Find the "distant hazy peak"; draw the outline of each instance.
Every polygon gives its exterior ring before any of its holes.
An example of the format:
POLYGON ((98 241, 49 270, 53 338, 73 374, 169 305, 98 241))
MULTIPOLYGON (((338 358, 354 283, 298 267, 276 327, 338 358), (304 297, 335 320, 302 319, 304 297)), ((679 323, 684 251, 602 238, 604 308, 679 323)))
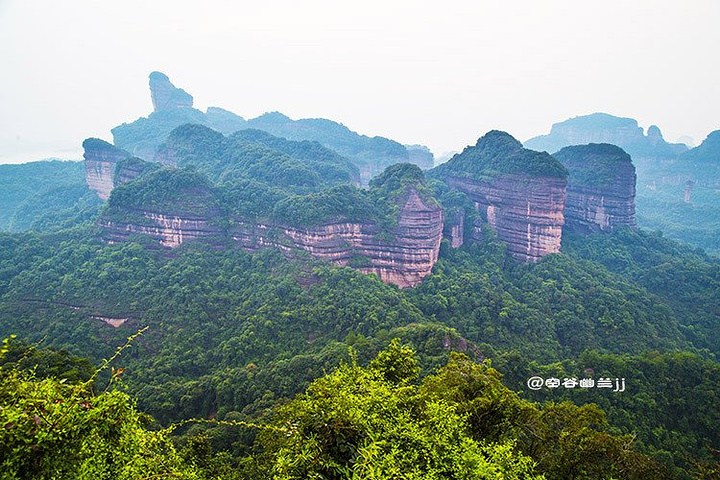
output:
POLYGON ((604 113, 594 113, 589 115, 579 116, 552 125, 550 134, 531 138, 525 142, 525 146, 534 150, 557 151, 568 145, 581 145, 591 143, 608 143, 620 146, 624 149, 634 158, 642 159, 655 158, 673 158, 687 150, 687 146, 680 144, 670 144, 665 141, 659 128, 655 124, 649 127, 646 134, 637 121, 631 118, 618 117, 604 113))
POLYGON ((193 103, 193 97, 182 89, 175 87, 170 81, 168 76, 158 71, 153 71, 149 77, 149 83, 154 110, 157 111, 167 110, 179 107, 192 107, 193 103))

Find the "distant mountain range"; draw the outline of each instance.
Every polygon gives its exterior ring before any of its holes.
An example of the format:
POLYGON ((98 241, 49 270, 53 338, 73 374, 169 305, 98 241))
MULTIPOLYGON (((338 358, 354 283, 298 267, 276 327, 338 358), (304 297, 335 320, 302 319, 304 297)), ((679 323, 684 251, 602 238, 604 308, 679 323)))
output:
POLYGON ((669 237, 696 245, 715 253, 720 253, 720 130, 713 131, 698 147, 690 149, 683 144, 665 142, 658 126, 650 126, 645 133, 635 119, 618 117, 604 113, 595 113, 576 117, 553 125, 550 134, 536 137, 524 142, 527 148, 555 153, 567 146, 601 142, 617 145, 629 153, 637 172, 637 191, 636 204, 638 226, 660 230, 669 237))
POLYGON ((253 119, 248 120, 227 110, 212 106, 205 112, 193 108, 193 97, 183 90, 174 86, 166 75, 159 72, 152 72, 150 76, 150 87, 154 110, 148 117, 141 118, 131 123, 119 125, 112 130, 115 145, 144 160, 153 160, 157 148, 174 128, 187 123, 204 125, 227 135, 242 129, 254 128, 291 140, 305 140, 316 141, 351 160, 360 170, 363 184, 367 184, 372 177, 380 173, 389 165, 401 162, 415 163, 422 168, 433 168, 433 154, 425 147, 418 145, 407 147, 395 141, 380 136, 370 137, 356 133, 340 123, 325 119, 304 119, 294 120, 279 112, 270 112, 253 119))

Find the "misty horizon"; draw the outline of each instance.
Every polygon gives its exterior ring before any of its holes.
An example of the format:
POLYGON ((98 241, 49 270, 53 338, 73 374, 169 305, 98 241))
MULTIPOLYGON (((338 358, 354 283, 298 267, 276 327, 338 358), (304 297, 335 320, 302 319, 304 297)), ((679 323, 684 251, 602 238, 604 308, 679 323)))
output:
POLYGON ((336 121, 361 134, 386 137, 404 144, 426 144, 436 156, 463 149, 491 129, 503 130, 523 141, 550 132, 551 125, 573 117, 599 112, 635 119, 644 130, 656 124, 670 143, 691 138, 696 145, 718 127, 720 67, 710 61, 720 37, 715 27, 720 18, 717 2, 698 1, 689 6, 670 1, 608 2, 593 6, 558 0, 539 3, 510 2, 501 5, 460 2, 449 6, 423 5, 402 1, 387 5, 375 1, 357 5, 279 1, 269 5, 238 6, 218 1, 199 11, 189 2, 154 2, 150 7, 133 0, 118 8, 83 0, 62 3, 0 1, 0 54, 7 74, 0 79, 0 100, 4 109, 0 122, 0 163, 33 161, 49 157, 81 159, 81 141, 90 136, 112 141, 111 127, 151 114, 147 75, 154 70, 164 71, 174 84, 194 96, 197 109, 218 106, 248 119, 277 110, 293 119, 324 118, 336 121))

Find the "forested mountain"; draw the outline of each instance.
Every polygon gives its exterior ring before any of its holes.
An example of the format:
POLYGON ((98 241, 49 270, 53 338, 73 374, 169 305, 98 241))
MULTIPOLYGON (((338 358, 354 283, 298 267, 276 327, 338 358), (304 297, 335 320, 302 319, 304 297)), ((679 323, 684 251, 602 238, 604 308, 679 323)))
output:
MULTIPOLYGON (((361 189, 361 168, 346 154, 328 148, 322 140, 300 140, 248 128, 226 135, 208 126, 205 120, 170 127, 147 162, 136 151, 96 139, 85 140, 85 172, 93 201, 73 200, 69 209, 54 212, 46 205, 34 231, 0 234, 0 338, 10 337, 0 349, 0 456, 10 478, 50 477, 137 478, 138 473, 185 478, 267 478, 396 478, 711 478, 718 472, 720 367, 720 260, 634 226, 635 171, 630 156, 616 145, 592 144, 562 149, 556 156, 528 149, 506 132, 492 131, 429 173, 410 163, 392 163, 361 189)), ((192 111, 192 97, 160 74, 152 74, 154 115, 192 111)), ((323 122, 296 123, 273 114, 262 121, 289 129, 327 127, 323 122)), ((688 158, 712 163, 713 137, 688 158)), ((233 124, 232 114, 214 110, 219 123, 233 124)))
POLYGON ((22 164, 0 165, 0 188, 3 192, 0 196, 0 230, 18 232, 30 229, 44 229, 58 222, 61 217, 68 216, 82 212, 95 213, 95 207, 100 203, 94 194, 89 190, 85 180, 85 170, 82 162, 52 160, 26 163, 22 164))
MULTIPOLYGON (((98 361, 137 329, 147 325, 151 328, 123 355, 124 379, 139 408, 165 423, 191 417, 260 420, 278 400, 291 397, 347 356, 347 346, 355 347, 363 364, 397 336, 416 347, 424 373, 444 363, 448 351, 462 351, 477 360, 489 357, 520 391, 526 375, 560 371, 582 376, 588 367, 600 375, 627 377, 628 391, 621 394, 599 391, 571 397, 575 402, 600 402, 618 432, 639 434, 639 447, 687 472, 693 468, 689 458, 709 458, 708 446, 718 446, 713 396, 697 393, 718 391, 717 366, 713 359, 717 356, 720 264, 656 236, 641 232, 622 231, 609 235, 568 237, 565 251, 535 264, 520 265, 506 262, 503 245, 492 241, 456 250, 445 247, 433 272, 417 289, 402 291, 371 276, 308 259, 288 259, 269 249, 256 255, 189 244, 170 256, 135 243, 104 245, 90 235, 5 235, 2 239, 3 254, 0 315, 3 335, 15 333, 31 342, 43 339, 98 361), (648 351, 672 352, 678 349, 697 352, 684 358, 684 369, 671 368, 674 357, 662 355, 653 360, 668 382, 689 382, 662 401, 679 406, 667 417, 650 416, 647 403, 633 401, 655 385, 651 371, 638 376, 648 351), (688 367, 705 372, 688 379, 684 374, 688 367), (545 366, 559 361, 563 367, 545 366)), ((233 441, 231 431, 219 426, 208 431, 214 448, 244 452, 254 436, 251 429, 233 441)))
POLYGON ((193 108, 193 98, 183 90, 174 86, 166 75, 154 71, 150 75, 150 87, 154 110, 148 117, 141 118, 131 123, 125 123, 112 129, 115 146, 127 150, 130 154, 149 161, 154 159, 156 151, 173 129, 187 123, 203 125, 227 135, 249 128, 265 131, 275 136, 297 141, 307 140, 317 142, 347 158, 359 168, 363 184, 367 184, 372 177, 378 175, 389 165, 402 162, 416 163, 425 169, 433 166, 432 154, 427 150, 423 151, 416 148, 412 157, 404 145, 380 136, 370 137, 356 133, 340 123, 325 119, 305 119, 293 120, 278 112, 267 113, 256 118, 248 120, 221 108, 211 107, 205 112, 193 108))
POLYGON ((630 155, 637 174, 636 215, 638 226, 661 231, 671 238, 701 247, 715 254, 720 253, 720 237, 718 233, 720 225, 720 195, 717 190, 720 185, 720 149, 718 145, 719 131, 711 132, 701 145, 689 150, 685 145, 665 142, 658 127, 652 126, 644 132, 634 119, 617 117, 606 114, 596 113, 571 119, 553 125, 550 134, 533 138, 524 143, 529 148, 554 153, 567 146, 591 143, 608 143, 621 147, 630 155))

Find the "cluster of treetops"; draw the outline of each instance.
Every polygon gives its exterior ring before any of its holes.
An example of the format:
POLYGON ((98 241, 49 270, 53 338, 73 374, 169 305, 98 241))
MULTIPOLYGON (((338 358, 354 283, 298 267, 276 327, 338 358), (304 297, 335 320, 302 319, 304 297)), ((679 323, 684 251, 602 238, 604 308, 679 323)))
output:
MULTIPOLYGON (((45 340, 98 361, 113 354, 107 349, 147 324, 151 328, 102 371, 63 352, 42 350, 10 341, 4 348, 0 387, 4 469, 11 478, 91 478, 183 475, 192 478, 313 478, 660 478, 712 478, 717 475, 719 367, 720 264, 714 258, 646 232, 626 230, 598 236, 565 235, 563 251, 531 266, 508 261, 503 246, 486 227, 483 243, 452 250, 444 243, 434 272, 417 289, 401 290, 349 269, 328 265, 300 255, 291 261, 273 250, 254 255, 187 244, 169 254, 151 248, 144 237, 118 246, 100 243, 93 223, 99 211, 144 206, 233 209, 255 218, 309 225, 348 216, 391 225, 398 200, 410 185, 448 209, 463 207, 469 216, 475 213, 465 196, 405 163, 390 168, 366 190, 357 189, 353 167, 331 152, 324 158, 317 144, 285 141, 249 130, 226 138, 201 126, 181 126, 160 151, 177 160, 178 169, 150 165, 140 177, 115 189, 106 207, 75 207, 44 219, 45 233, 0 234, 0 334, 15 333, 30 342, 45 340), (530 375, 582 377, 588 367, 598 376, 627 377, 628 391, 614 396, 563 390, 528 392, 525 382, 530 375), (129 319, 115 330, 92 316, 129 319), (313 168, 302 157, 304 149, 312 150, 313 168)), ((498 162, 486 169, 462 171, 474 178, 516 172, 514 164, 498 162)), ((534 173, 565 175, 557 160, 539 154, 534 173)), ((491 144, 515 153, 514 142, 499 133, 478 146, 494 159, 491 144)), ((145 170, 141 160, 125 160, 128 169, 145 170)))

